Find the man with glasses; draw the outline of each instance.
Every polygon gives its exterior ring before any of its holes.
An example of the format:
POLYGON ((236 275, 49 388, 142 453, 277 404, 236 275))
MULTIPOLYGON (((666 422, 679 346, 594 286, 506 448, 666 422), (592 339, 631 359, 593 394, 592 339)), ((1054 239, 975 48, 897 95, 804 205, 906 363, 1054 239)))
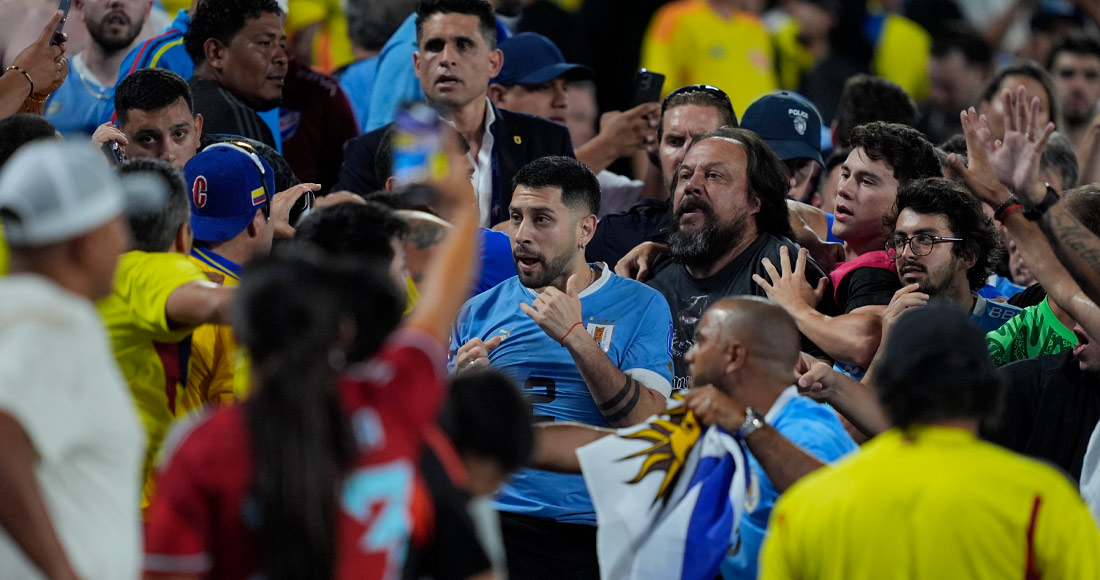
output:
POLYGON ((941 299, 953 303, 970 313, 971 320, 986 332, 996 329, 1022 310, 1009 304, 989 301, 977 294, 1004 250, 995 225, 982 209, 981 204, 963 186, 941 178, 930 178, 912 181, 898 190, 893 230, 887 238, 885 249, 887 256, 894 260, 900 281, 904 286, 895 293, 883 316, 884 335, 904 310, 926 305, 929 299, 941 299))

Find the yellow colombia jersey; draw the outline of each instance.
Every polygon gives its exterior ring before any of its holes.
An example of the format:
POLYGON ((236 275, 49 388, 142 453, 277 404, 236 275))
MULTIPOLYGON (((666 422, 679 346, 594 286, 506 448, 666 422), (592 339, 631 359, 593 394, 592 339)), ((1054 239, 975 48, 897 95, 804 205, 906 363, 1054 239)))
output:
POLYGON ((8 248, 3 233, 2 228, 0 228, 0 276, 4 276, 8 274, 10 266, 10 260, 8 248))
POLYGON ((881 434, 856 455, 804 478, 782 495, 773 510, 761 558, 761 579, 810 579, 863 580, 889 578, 909 580, 1039 578, 1046 580, 1100 578, 1100 533, 1075 488, 1066 477, 1046 465, 981 441, 966 430, 921 426, 906 433, 896 429, 881 434))
MULTIPOLYGON (((192 329, 171 327, 167 318, 166 305, 171 292, 188 283, 207 280, 203 273, 182 254, 170 253, 130 251, 120 257, 111 294, 97 305, 109 333, 115 357, 132 393, 136 407, 148 435, 143 480, 147 482, 160 444, 172 420, 177 391, 184 382, 190 353, 189 337, 192 329)), ((143 506, 147 500, 143 492, 143 506)))
MULTIPOLYGON (((186 386, 181 392, 178 400, 177 413, 181 415, 203 407, 207 403, 218 405, 230 404, 235 401, 234 388, 234 378, 236 363, 237 344, 230 325, 205 324, 196 328, 192 335, 190 364, 186 386)), ((225 286, 239 286, 240 267, 231 261, 214 253, 210 249, 194 248, 190 260, 212 280, 225 286)))
POLYGON ((754 15, 739 12, 728 19, 722 18, 710 8, 706 0, 677 0, 660 8, 652 20, 643 42, 641 63, 644 68, 666 75, 663 93, 667 94, 684 85, 702 83, 717 86, 729 95, 738 118, 756 98, 779 87, 774 70, 774 57, 770 37, 762 22, 754 15))

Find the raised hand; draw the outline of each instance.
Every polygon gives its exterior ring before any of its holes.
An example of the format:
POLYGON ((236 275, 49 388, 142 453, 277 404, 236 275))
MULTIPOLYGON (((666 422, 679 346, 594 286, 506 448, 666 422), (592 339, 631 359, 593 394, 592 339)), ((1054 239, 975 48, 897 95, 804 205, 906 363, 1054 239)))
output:
POLYGON ((1003 142, 994 141, 987 130, 979 132, 980 137, 984 136, 983 144, 995 175, 1000 182, 1027 205, 1037 205, 1046 196, 1045 187, 1037 181, 1042 152, 1050 135, 1054 130, 1054 124, 1048 122, 1045 127, 1040 127, 1037 114, 1040 104, 1038 97, 1029 98, 1025 88, 1021 86, 1014 91, 1006 89, 1001 95, 1005 112, 1004 116, 1005 130, 1003 142))
POLYGON ((968 165, 957 155, 953 153, 948 157, 948 163, 954 173, 960 177, 974 196, 994 209, 998 208, 1009 198, 1010 194, 1006 186, 999 181, 990 162, 986 143, 993 144, 985 115, 979 117, 973 106, 959 114, 967 147, 968 165))
POLYGON ((791 266, 788 248, 784 246, 780 248, 780 270, 776 268, 769 258, 764 258, 762 262, 770 281, 757 274, 753 274, 753 280, 763 288, 769 299, 789 310, 802 304, 814 308, 824 295, 827 278, 819 280, 817 287, 813 287, 806 281, 805 270, 808 254, 806 248, 800 248, 793 270, 791 266))

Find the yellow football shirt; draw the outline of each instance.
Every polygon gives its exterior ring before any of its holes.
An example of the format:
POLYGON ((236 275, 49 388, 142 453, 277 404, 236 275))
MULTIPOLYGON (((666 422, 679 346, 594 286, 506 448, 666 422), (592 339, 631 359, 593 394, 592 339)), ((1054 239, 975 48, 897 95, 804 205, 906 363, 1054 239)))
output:
POLYGON ((699 83, 714 85, 728 94, 735 112, 740 117, 751 103, 760 96, 778 88, 772 44, 767 30, 755 15, 739 12, 727 19, 720 16, 703 0, 679 0, 661 7, 651 21, 643 42, 641 62, 643 67, 666 76, 663 92, 664 96, 683 85, 699 83))
MULTIPOLYGON (((237 343, 230 325, 204 324, 196 328, 192 334, 190 364, 186 386, 180 393, 177 406, 177 415, 182 415, 201 408, 208 403, 215 406, 231 404, 237 400, 234 391, 234 379, 237 361, 237 343)), ((194 248, 190 261, 212 280, 224 286, 239 286, 239 266, 207 249, 194 248)))
POLYGON ((147 484, 142 503, 147 506, 148 482, 160 444, 173 418, 176 395, 185 378, 190 350, 187 340, 193 328, 172 326, 168 321, 166 307, 169 296, 179 287, 192 282, 208 280, 183 254, 130 251, 120 257, 111 294, 96 306, 108 330, 116 360, 131 391, 137 411, 145 427, 148 438, 142 478, 147 484))
POLYGON ((354 61, 347 20, 340 0, 290 0, 284 29, 288 37, 292 37, 303 29, 312 25, 319 24, 320 28, 314 36, 312 51, 313 59, 312 66, 328 73, 354 61))
POLYGON ((1076 490, 1064 475, 1045 465, 980 440, 967 431, 938 427, 918 427, 905 432, 890 429, 865 445, 860 453, 804 478, 781 496, 773 511, 761 558, 761 579, 823 579, 866 580, 887 578, 912 580, 1029 578, 1062 579, 1100 578, 1100 533, 1076 490))

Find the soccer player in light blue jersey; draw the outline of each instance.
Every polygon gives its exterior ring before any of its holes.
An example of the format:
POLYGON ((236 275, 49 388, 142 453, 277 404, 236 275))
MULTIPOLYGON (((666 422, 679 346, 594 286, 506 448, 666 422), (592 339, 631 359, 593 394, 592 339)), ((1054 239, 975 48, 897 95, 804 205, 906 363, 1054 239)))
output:
MULTIPOLYGON (((595 231, 601 191, 593 172, 572 158, 552 156, 530 162, 516 174, 509 211, 513 255, 518 275, 468 301, 459 317, 451 340, 450 363, 456 371, 488 365, 506 372, 521 385, 532 404, 537 421, 573 421, 601 427, 629 426, 665 409, 671 386, 671 312, 665 299, 656 291, 640 283, 613 274, 606 264, 587 264, 583 251, 595 231)), ((582 476, 524 469, 501 489, 496 504, 500 509, 510 576, 517 578, 598 578, 594 513, 582 476)))

